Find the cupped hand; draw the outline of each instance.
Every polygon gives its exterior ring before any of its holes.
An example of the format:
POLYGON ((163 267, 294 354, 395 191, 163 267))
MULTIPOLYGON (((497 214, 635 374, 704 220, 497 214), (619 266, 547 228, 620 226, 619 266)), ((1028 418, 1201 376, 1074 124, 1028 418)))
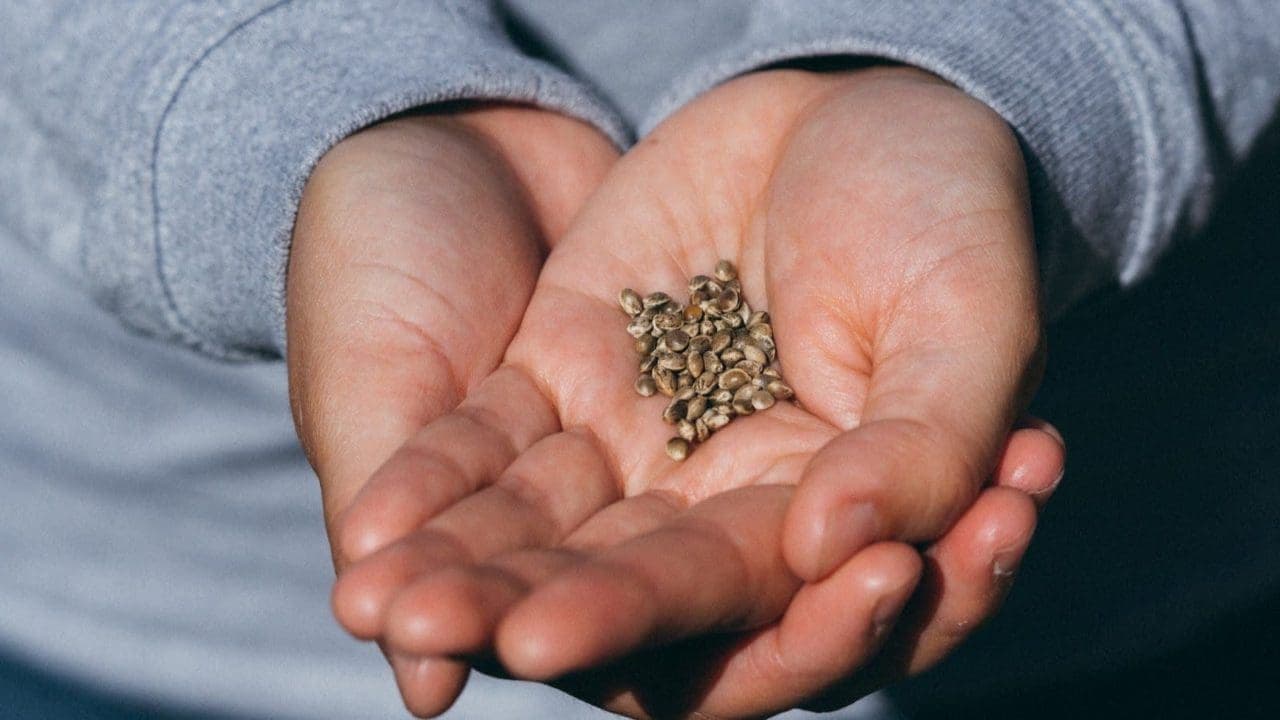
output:
MULTIPOLYGON (((904 68, 874 68, 839 74, 775 71, 744 76, 707 94, 668 120, 620 161, 549 257, 522 325, 501 366, 455 410, 410 439, 375 475, 344 517, 342 537, 357 564, 338 580, 334 610, 355 634, 379 638, 427 660, 397 668, 402 688, 429 687, 429 670, 440 657, 496 650, 497 658, 518 677, 550 678, 606 663, 646 646, 708 633, 770 629, 811 589, 836 580, 852 564, 864 579, 855 622, 879 625, 906 601, 922 570, 908 543, 938 539, 973 504, 1036 380, 1040 345, 1033 251, 1022 158, 1011 132, 991 110, 931 76, 904 68), (615 297, 623 286, 681 296, 688 276, 708 271, 722 256, 737 263, 747 301, 771 312, 781 367, 802 405, 785 403, 730 424, 677 466, 661 450, 671 430, 659 420, 663 398, 639 399, 631 388, 636 362, 615 297)), ((839 652, 844 675, 866 662, 873 644, 869 635, 839 652)), ((741 714, 730 688, 694 710, 741 714)), ((815 697, 838 679, 816 669, 804 697, 815 697)), ((449 697, 425 692, 407 700, 422 713, 449 697)))
MULTIPOLYGON (((525 310, 551 239, 561 237, 572 216, 618 156, 609 141, 587 125, 554 113, 516 106, 445 107, 400 117, 365 129, 336 145, 322 158, 304 189, 293 236, 287 286, 288 360, 292 409, 300 440, 319 477, 335 565, 340 569, 352 561, 335 522, 368 478, 406 439, 451 410, 498 365, 525 310)), ((462 663, 441 663, 441 678, 460 685, 467 669, 462 663)))

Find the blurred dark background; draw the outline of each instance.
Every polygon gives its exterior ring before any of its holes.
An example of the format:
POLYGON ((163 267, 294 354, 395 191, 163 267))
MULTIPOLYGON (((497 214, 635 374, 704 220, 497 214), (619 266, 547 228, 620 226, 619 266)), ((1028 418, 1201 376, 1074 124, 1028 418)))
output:
POLYGON ((904 710, 918 718, 1280 718, 1280 132, 1274 127, 1215 212, 1209 229, 1174 252, 1148 281, 1127 292, 1100 296, 1049 329, 1049 369, 1033 411, 1057 424, 1068 441, 1067 475, 1043 516, 1010 597, 1001 613, 942 665, 891 692, 904 710))

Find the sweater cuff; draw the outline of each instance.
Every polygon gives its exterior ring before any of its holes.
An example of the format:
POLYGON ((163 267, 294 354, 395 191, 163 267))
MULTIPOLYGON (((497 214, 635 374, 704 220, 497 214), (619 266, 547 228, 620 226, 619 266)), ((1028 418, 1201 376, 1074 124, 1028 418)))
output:
POLYGON ((163 333, 223 359, 283 355, 285 274, 292 228, 305 181, 322 154, 351 133, 403 110, 441 101, 467 99, 527 102, 589 122, 622 145, 627 134, 614 114, 583 87, 553 67, 520 54, 507 40, 488 3, 460 0, 427 3, 313 1, 277 3, 244 22, 209 47, 187 70, 158 125, 152 168, 153 252, 159 288, 138 288, 134 306, 151 306, 152 321, 163 333))
POLYGON ((794 2, 774 0, 759 3, 741 42, 712 57, 677 82, 642 126, 646 132, 696 95, 734 76, 784 61, 825 56, 875 57, 916 66, 938 75, 991 107, 1011 125, 1021 142, 1028 168, 1046 311, 1052 317, 1102 283, 1130 280, 1140 274, 1155 252, 1148 246, 1165 228, 1154 228, 1153 157, 1158 155, 1151 102, 1131 43, 1093 3, 1013 3, 1002 0, 959 0, 951 2, 883 0, 794 2))

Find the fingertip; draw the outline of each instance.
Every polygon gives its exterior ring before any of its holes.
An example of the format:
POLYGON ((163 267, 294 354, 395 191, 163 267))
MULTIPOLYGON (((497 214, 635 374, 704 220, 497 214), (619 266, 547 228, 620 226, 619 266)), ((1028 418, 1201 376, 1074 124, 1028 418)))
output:
POLYGON ((827 577, 851 557, 878 537, 881 523, 875 506, 870 501, 857 501, 822 492, 818 488, 802 486, 784 521, 782 550, 785 561, 796 575, 807 582, 815 582, 827 577))
POLYGON ((381 637, 383 612, 388 598, 388 592, 379 578, 357 564, 346 570, 336 579, 331 592, 331 610, 341 626, 358 639, 371 640, 381 637))
POLYGON ((974 524, 964 528, 958 528, 957 537, 970 537, 973 543, 963 555, 983 564, 985 569, 975 567, 972 577, 981 577, 983 571, 993 573, 998 577, 1007 577, 1012 575, 1029 545, 1037 524, 1038 513, 1034 501, 1023 492, 1008 487, 993 487, 985 491, 967 519, 974 524))
POLYGON ((399 594, 390 604, 385 623, 387 644, 399 652, 414 655, 459 655, 480 653, 489 649, 497 619, 517 593, 510 583, 496 571, 486 573, 473 568, 451 567, 419 580, 399 594))
POLYGON ((1065 474, 1065 449, 1057 435, 1041 428, 1027 427, 1015 431, 1010 435, 994 473, 994 480, 996 485, 1019 490, 1031 496, 1041 506, 1052 496, 1065 474))
POLYGON ((445 658, 431 657, 421 658, 392 653, 389 658, 403 703, 410 714, 419 718, 431 718, 443 714, 454 704, 465 687, 470 668, 463 662, 445 658))

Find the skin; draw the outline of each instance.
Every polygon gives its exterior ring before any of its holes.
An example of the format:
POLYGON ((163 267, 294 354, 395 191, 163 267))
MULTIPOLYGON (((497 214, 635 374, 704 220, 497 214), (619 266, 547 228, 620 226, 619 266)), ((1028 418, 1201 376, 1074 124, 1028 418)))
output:
POLYGON ((464 659, 497 660, 507 673, 528 679, 553 680, 584 699, 632 715, 756 716, 799 704, 842 704, 941 658, 996 608, 1034 528, 1036 500, 1043 501, 1061 475, 1062 444, 1050 427, 1010 430, 1038 379, 1042 353, 1023 160, 1008 128, 988 108, 926 74, 900 67, 827 74, 772 70, 742 77, 715 89, 677 113, 616 164, 570 224, 532 192, 560 166, 551 150, 526 178, 500 148, 504 182, 466 149, 455 160, 463 192, 402 179, 437 173, 435 148, 411 154, 386 183, 370 183, 404 148, 346 159, 369 174, 362 181, 304 200, 290 269, 290 370, 299 430, 324 486, 329 528, 341 574, 334 591, 334 614, 357 637, 377 640, 387 649, 408 709, 426 716, 448 708, 466 680, 464 659), (726 257, 737 263, 751 306, 773 314, 782 367, 804 407, 789 404, 737 421, 675 466, 662 452, 661 398, 637 399, 630 388, 635 360, 615 300, 619 287, 682 294, 685 279, 726 257), (540 240, 556 237, 515 338, 491 328, 492 337, 447 324, 467 320, 440 307, 438 295, 499 308, 470 276, 495 258, 516 257, 496 278, 511 281, 535 276, 540 240), (423 281, 386 294, 385 269, 423 281), (527 256, 482 239, 530 237, 527 256), (299 260, 299 238, 330 237, 299 260), (391 307, 424 333, 379 318, 391 307), (353 288, 369 293, 372 303, 333 280, 350 275, 353 288), (462 198, 476 198, 475 212, 455 212, 462 198), (378 255, 371 273, 350 260, 378 255), (407 186, 406 204, 385 201, 407 186), (435 262, 457 260, 434 276, 435 262))

